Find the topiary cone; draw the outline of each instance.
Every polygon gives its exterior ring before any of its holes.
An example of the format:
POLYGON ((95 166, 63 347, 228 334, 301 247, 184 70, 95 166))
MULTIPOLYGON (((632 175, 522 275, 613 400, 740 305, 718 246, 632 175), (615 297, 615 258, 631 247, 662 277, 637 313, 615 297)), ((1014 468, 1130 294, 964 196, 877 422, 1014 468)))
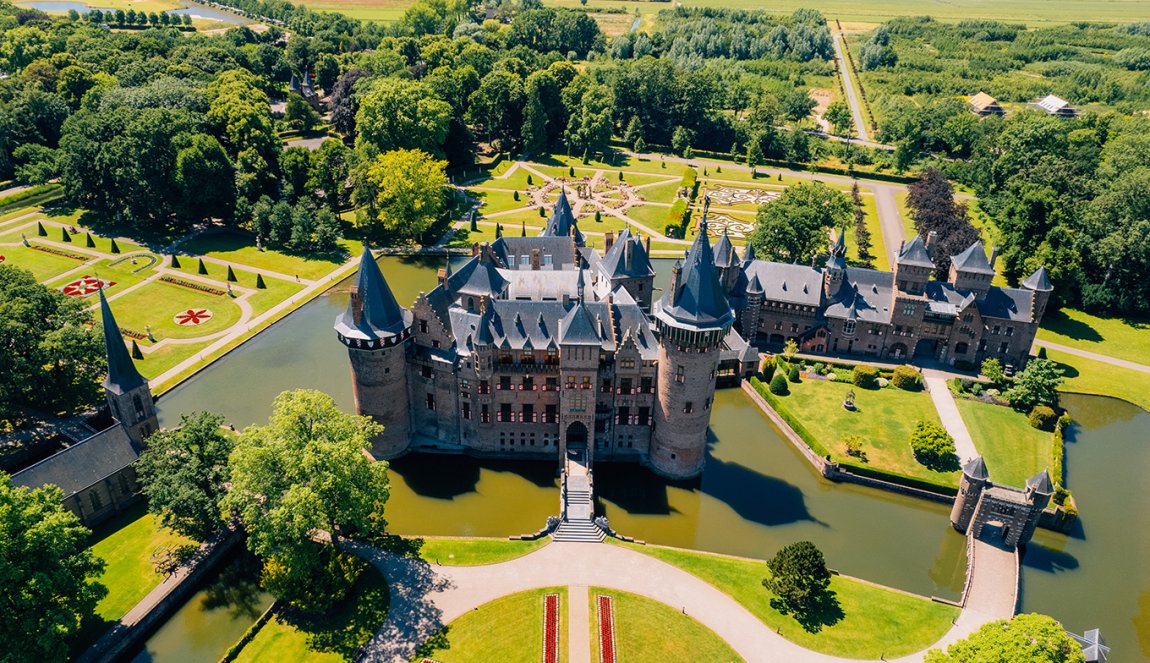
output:
POLYGON ((172 253, 171 260, 171 268, 180 268, 181 266, 177 255, 172 253))
POLYGON ((261 274, 257 274, 256 283, 256 287, 259 289, 266 289, 266 285, 261 274))
POLYGON ((111 253, 116 254, 120 254, 120 249, 114 238, 110 240, 110 249, 111 253))
POLYGON ((70 243, 72 242, 71 238, 66 228, 61 228, 62 241, 70 243))
POLYGON ((90 233, 86 233, 86 248, 95 248, 95 243, 90 233))
POLYGON ((37 222, 37 235, 43 237, 48 236, 46 230, 41 222, 37 222))
POLYGON ((135 340, 133 340, 132 343, 131 355, 133 359, 138 360, 143 360, 144 358, 141 350, 135 340))
POLYGON ((204 262, 201 257, 198 261, 198 273, 202 275, 207 275, 208 271, 204 262))
POLYGON ((237 279, 232 267, 229 265, 227 268, 227 281, 232 282, 237 282, 237 279))

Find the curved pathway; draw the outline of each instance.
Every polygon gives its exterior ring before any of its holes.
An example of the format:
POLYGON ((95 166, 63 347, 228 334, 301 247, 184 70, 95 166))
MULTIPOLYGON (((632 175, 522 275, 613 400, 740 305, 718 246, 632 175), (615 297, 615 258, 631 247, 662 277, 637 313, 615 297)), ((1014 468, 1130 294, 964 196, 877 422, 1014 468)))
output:
MULTIPOLYGON (((365 649, 362 660, 389 663, 409 660, 417 647, 445 625, 484 604, 505 595, 548 586, 598 586, 635 593, 681 609, 723 638, 747 662, 842 663, 853 660, 812 652, 780 636, 730 596, 692 574, 647 555, 620 546, 553 542, 534 552, 507 562, 482 566, 434 566, 420 560, 395 556, 361 544, 350 543, 346 545, 378 567, 388 578, 392 590, 391 605, 386 622, 365 649)), ((1001 556, 991 556, 995 563, 982 563, 983 550, 975 543, 971 556, 980 558, 969 581, 968 607, 938 645, 961 639, 986 622, 1013 616, 1014 593, 1009 594, 1009 601, 996 600, 1003 586, 1017 587, 1017 568, 1010 553, 1008 565, 1001 556)), ((922 661, 923 652, 899 660, 922 661)))
POLYGON ((1072 347, 1040 339, 1034 341, 1034 351, 1036 355, 1038 346, 1043 346, 1052 350, 1120 367, 1145 373, 1150 373, 1150 366, 1114 357, 1072 347))

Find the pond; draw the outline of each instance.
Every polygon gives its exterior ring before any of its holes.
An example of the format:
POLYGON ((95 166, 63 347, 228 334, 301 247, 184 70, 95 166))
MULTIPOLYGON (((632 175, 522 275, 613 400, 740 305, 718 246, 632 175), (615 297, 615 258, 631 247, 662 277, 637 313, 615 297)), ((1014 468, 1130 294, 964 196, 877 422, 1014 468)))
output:
POLYGON ((210 20, 239 25, 248 24, 249 20, 242 17, 197 4, 189 4, 186 7, 174 10, 169 10, 165 13, 172 15, 188 15, 195 19, 210 20))
POLYGON ((104 12, 116 10, 102 7, 92 7, 85 3, 81 2, 61 0, 38 0, 34 1, 22 1, 16 4, 19 6, 46 12, 66 12, 74 10, 81 14, 85 14, 93 10, 98 10, 104 12))
MULTIPOLYGON (((763 558, 793 540, 809 539, 823 549, 831 566, 844 573, 921 594, 957 598, 964 578, 964 539, 949 527, 947 507, 852 485, 829 483, 818 476, 739 389, 721 390, 716 397, 706 469, 699 481, 669 484, 636 465, 600 463, 595 469, 599 506, 616 530, 651 542, 763 558)), ((1022 610, 1050 613, 1078 632, 1098 626, 1124 660, 1150 656, 1150 571, 1147 566, 1150 489, 1140 476, 1150 465, 1150 414, 1122 402, 1095 397, 1068 396, 1066 402, 1078 421, 1068 435, 1068 479, 1081 507, 1084 525, 1077 537, 1041 532, 1024 559, 1022 610)), ((331 321, 348 303, 345 282, 159 399, 162 425, 177 424, 179 414, 204 409, 218 411, 238 427, 267 421, 271 400, 283 390, 303 387, 324 390, 349 412, 353 407, 346 351, 335 339, 331 321)), ((393 531, 409 534, 500 536, 537 530, 558 508, 559 494, 553 464, 477 460, 464 457, 413 455, 394 461, 387 517, 393 531)), ((385 257, 380 264, 399 301, 412 302, 419 291, 434 287, 437 262, 385 257)), ((659 284, 666 285, 671 261, 658 260, 659 284)))

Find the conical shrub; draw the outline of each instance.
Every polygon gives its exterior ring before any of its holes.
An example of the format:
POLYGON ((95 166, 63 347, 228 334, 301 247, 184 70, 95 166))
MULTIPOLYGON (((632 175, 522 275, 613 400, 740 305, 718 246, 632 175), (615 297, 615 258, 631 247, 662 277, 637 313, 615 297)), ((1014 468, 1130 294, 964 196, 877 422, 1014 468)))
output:
POLYGON ((198 273, 202 275, 207 275, 208 271, 204 262, 201 257, 198 261, 198 273))
POLYGON ((259 289, 266 289, 266 285, 263 278, 261 274, 257 274, 256 283, 256 287, 259 289))
POLYGON ((61 228, 61 235, 62 241, 70 243, 73 242, 66 228, 61 228))
POLYGON ((110 252, 114 254, 120 254, 120 249, 116 243, 115 239, 111 239, 110 244, 110 252))
POLYGON ((95 248, 95 243, 90 233, 86 233, 86 248, 95 248))
POLYGON ((171 268, 177 269, 181 267, 177 254, 172 254, 171 259, 171 268))
POLYGON ((43 237, 48 236, 45 228, 41 222, 37 222, 37 235, 43 237))
POLYGON ((135 340, 133 340, 132 343, 131 355, 133 359, 138 360, 143 360, 144 358, 141 350, 135 340))
POLYGON ((227 268, 227 281, 232 282, 237 282, 237 279, 232 267, 229 265, 227 268))

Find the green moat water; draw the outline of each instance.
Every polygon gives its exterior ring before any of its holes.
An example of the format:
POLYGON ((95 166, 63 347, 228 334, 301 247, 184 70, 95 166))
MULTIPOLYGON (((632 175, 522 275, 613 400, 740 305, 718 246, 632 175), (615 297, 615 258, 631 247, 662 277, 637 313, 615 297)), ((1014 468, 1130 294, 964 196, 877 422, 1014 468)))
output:
MULTIPOLYGON (((946 507, 856 486, 833 484, 818 477, 740 390, 724 390, 717 395, 712 422, 713 438, 704 475, 690 484, 668 484, 638 466, 599 463, 595 472, 600 505, 616 530, 655 543, 761 557, 794 540, 811 539, 823 549, 831 565, 842 572, 916 593, 956 598, 961 590, 965 566, 963 538, 949 527, 946 507)), ((1075 631, 1099 626, 1121 660, 1150 659, 1150 571, 1144 568, 1147 561, 1150 491, 1139 474, 1150 465, 1150 414, 1117 400, 1075 396, 1066 399, 1077 421, 1068 444, 1068 478, 1082 508, 1083 532, 1069 537, 1042 532, 1024 558, 1022 610, 1051 613, 1075 631)), ((352 400, 345 348, 337 343, 330 324, 347 303, 346 289, 338 288, 305 307, 164 396, 159 403, 162 425, 174 425, 180 414, 202 409, 221 411, 237 428, 266 421, 274 395, 291 388, 324 390, 350 411, 352 400)), ((558 508, 559 495, 554 464, 489 461, 443 456, 411 456, 394 461, 388 519, 393 531, 410 534, 497 536, 534 531, 558 508)), ((398 299, 405 303, 433 285, 436 263, 385 257, 380 263, 398 299)), ((224 643, 223 626, 195 629, 194 613, 204 612, 194 599, 154 637, 181 632, 189 639, 207 638, 222 653, 239 635, 224 643)), ((161 649, 149 640, 150 660, 181 660, 176 642, 161 649)), ((233 619, 244 627, 252 621, 240 610, 233 619)), ((668 261, 658 261, 661 276, 670 272, 668 261)))

